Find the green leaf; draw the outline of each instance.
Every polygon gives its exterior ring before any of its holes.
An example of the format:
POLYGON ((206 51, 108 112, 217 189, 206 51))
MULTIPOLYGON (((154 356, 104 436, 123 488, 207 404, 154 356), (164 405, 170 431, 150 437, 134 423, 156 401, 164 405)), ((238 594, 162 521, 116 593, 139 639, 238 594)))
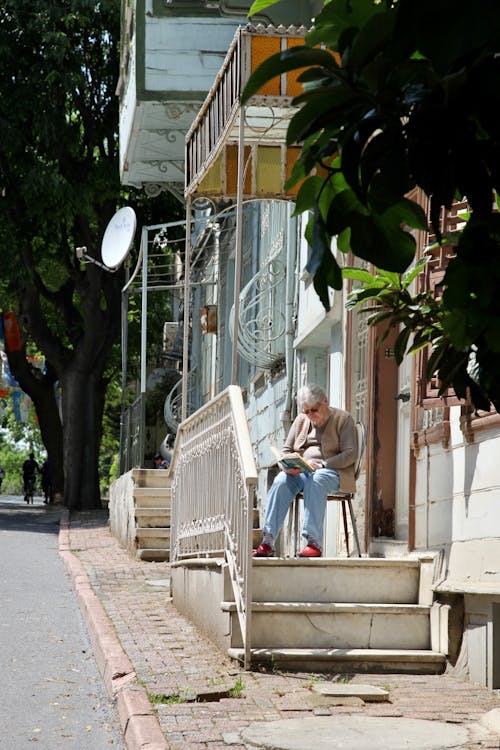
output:
MULTIPOLYGON (((313 101, 304 105, 294 114, 289 123, 286 136, 286 141, 287 145, 293 145, 302 141, 309 135, 316 132, 320 127, 317 122, 318 108, 318 103, 313 101)), ((323 108, 328 109, 328 102, 323 99, 323 108)))
MULTIPOLYGON (((358 71, 362 69, 368 62, 378 55, 392 35, 395 21, 395 13, 392 11, 377 12, 367 20, 354 39, 349 57, 349 66, 358 71)), ((381 10, 382 6, 377 6, 381 10)))
POLYGON ((332 235, 336 235, 343 231, 348 226, 355 231, 355 224, 362 221, 367 215, 368 211, 358 199, 354 192, 349 188, 342 189, 342 183, 345 184, 342 175, 336 175, 332 181, 335 192, 334 198, 331 202, 327 219, 327 225, 329 230, 332 235))
POLYGON ((316 28, 321 28, 330 26, 334 26, 338 31, 339 36, 347 30, 352 28, 359 29, 369 20, 372 15, 380 12, 380 8, 371 0, 356 0, 356 2, 350 2, 346 0, 334 2, 327 2, 322 10, 316 18, 315 23, 316 28))
POLYGON ((413 331, 409 328, 403 328, 403 329, 396 339, 394 346, 394 352, 395 360, 399 366, 403 360, 408 344, 409 339, 413 331))
POLYGON ((326 276, 328 285, 332 288, 338 290, 342 290, 342 270, 338 264, 336 259, 333 254, 330 252, 325 255, 326 267, 326 276))
POLYGON ((381 322, 387 320, 391 320, 390 327, 391 329, 393 326, 393 316, 391 310, 386 310, 381 312, 377 311, 377 308, 372 309, 368 309, 367 312, 373 312, 368 321, 370 325, 377 325, 381 322))
POLYGON ((308 259, 306 265, 306 270, 313 276, 319 268, 325 255, 330 254, 331 244, 331 238, 326 229, 320 213, 317 202, 314 207, 312 230, 308 259))
POLYGON ((273 55, 260 64, 249 79, 240 97, 242 105, 246 104, 251 97, 256 94, 263 85, 277 76, 290 71, 314 65, 323 66, 328 69, 337 67, 333 57, 329 52, 319 49, 314 49, 304 46, 295 46, 284 51, 273 55))
POLYGON ((491 400, 481 387, 476 384, 471 378, 468 384, 470 391, 471 399, 476 409, 481 409, 487 412, 491 411, 491 400))
POLYGON ((346 229, 340 232, 337 237, 337 248, 342 252, 346 254, 350 253, 352 250, 350 242, 351 232, 350 228, 346 228, 346 229))
POLYGON ((402 282, 402 286, 406 289, 412 282, 421 272, 424 265, 426 265, 429 259, 430 258, 426 257, 421 259, 415 264, 414 268, 404 275, 402 282))
MULTIPOLYGON (((303 159, 299 156, 292 168, 291 175, 285 183, 285 190, 289 190, 295 186, 297 182, 301 181, 305 178, 307 173, 304 164, 303 159)), ((294 215, 298 215, 296 208, 294 211, 294 215)))
POLYGON ((451 313, 446 315, 443 323, 444 329, 452 344, 457 349, 463 351, 472 343, 466 313, 462 310, 456 309, 451 313))
POLYGON ((297 195, 294 215, 299 215, 305 211, 313 209, 319 192, 323 183, 323 179, 318 176, 311 176, 301 186, 297 195))
MULTIPOLYGON (((358 305, 364 302, 368 299, 378 299, 378 296, 382 288, 374 286, 376 287, 353 289, 349 294, 349 299, 354 305, 358 305)), ((391 310, 390 312, 391 316, 393 314, 391 310)))
POLYGON ((488 346, 492 351, 496 353, 500 352, 500 321, 498 315, 490 318, 488 322, 488 329, 485 333, 485 341, 488 346))
POLYGON ((341 271, 333 254, 329 250, 323 253, 320 266, 314 276, 314 287, 326 311, 330 310, 330 303, 329 288, 338 289, 342 289, 342 278, 341 271))
POLYGON ((281 0, 255 0, 255 1, 250 8, 248 12, 247 16, 250 17, 271 6, 279 2, 281 0))
POLYGON ((413 201, 405 198, 395 204, 394 208, 398 213, 401 222, 415 229, 426 230, 428 229, 427 215, 420 205, 413 201))
POLYGON ((441 361, 446 354, 449 348, 447 344, 437 344, 433 350, 428 360, 426 370, 426 379, 429 380, 433 377, 435 373, 439 368, 441 361))
POLYGON ((342 270, 343 277, 354 280, 369 284, 374 282, 374 276, 367 270, 354 267, 344 267, 342 270))
MULTIPOLYGON (((304 93, 294 98, 293 104, 301 107, 290 121, 287 133, 287 143, 291 144, 305 139, 305 135, 326 129, 329 140, 336 138, 345 125, 346 111, 354 106, 356 101, 351 88, 341 83, 337 83, 330 78, 328 80, 329 85, 325 85, 325 79, 324 74, 313 82, 310 77, 312 73, 311 68, 307 72, 310 80, 304 93)), ((302 82, 302 75, 298 78, 302 82)))
POLYGON ((401 287, 401 283, 400 274, 391 271, 387 271, 382 269, 377 268, 377 274, 385 280, 392 287, 399 290, 401 287))
POLYGON ((413 343, 408 350, 408 354, 414 354, 423 349, 430 344, 429 340, 422 340, 418 342, 414 341, 413 343))
POLYGON ((313 285, 316 292, 326 311, 328 312, 330 309, 329 288, 327 283, 326 278, 323 274, 317 273, 314 277, 313 285))

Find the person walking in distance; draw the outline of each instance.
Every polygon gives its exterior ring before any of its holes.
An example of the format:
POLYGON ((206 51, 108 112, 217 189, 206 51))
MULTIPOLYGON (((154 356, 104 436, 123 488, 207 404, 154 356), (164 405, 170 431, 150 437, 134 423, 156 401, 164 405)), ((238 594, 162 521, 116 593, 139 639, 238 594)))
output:
POLYGON ((44 496, 44 503, 48 504, 52 502, 52 475, 50 463, 47 457, 41 467, 41 483, 42 489, 44 496))
POLYGON ((3 468, 1 464, 0 467, 0 492, 5 473, 3 468))
POLYGON ((278 462, 281 470, 275 478, 268 494, 261 544, 253 552, 253 557, 270 557, 274 555, 275 541, 284 521, 290 505, 299 492, 303 492, 304 510, 302 532, 306 545, 298 555, 307 558, 321 557, 322 551, 324 518, 327 494, 342 491, 350 492, 355 490, 354 466, 357 452, 357 438, 354 418, 347 412, 330 406, 325 391, 316 384, 302 386, 297 396, 299 414, 294 421, 287 436, 282 453, 285 459, 287 453, 299 453, 311 467, 311 471, 304 472, 296 468, 287 468, 278 462))
POLYGON ((39 467, 34 457, 34 453, 31 452, 28 459, 24 461, 22 469, 23 473, 24 501, 29 502, 29 495, 30 483, 33 489, 36 479, 36 472, 40 473, 39 467))

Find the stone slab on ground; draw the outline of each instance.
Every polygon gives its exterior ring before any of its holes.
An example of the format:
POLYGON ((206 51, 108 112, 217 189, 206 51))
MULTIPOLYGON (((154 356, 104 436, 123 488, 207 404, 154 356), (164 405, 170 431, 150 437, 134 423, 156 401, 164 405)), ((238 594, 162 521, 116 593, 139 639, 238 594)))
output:
POLYGON ((362 699, 364 701, 385 701, 389 700, 389 691, 379 687, 367 684, 334 683, 330 682, 326 683, 321 682, 313 685, 311 689, 325 696, 336 697, 354 697, 362 699))

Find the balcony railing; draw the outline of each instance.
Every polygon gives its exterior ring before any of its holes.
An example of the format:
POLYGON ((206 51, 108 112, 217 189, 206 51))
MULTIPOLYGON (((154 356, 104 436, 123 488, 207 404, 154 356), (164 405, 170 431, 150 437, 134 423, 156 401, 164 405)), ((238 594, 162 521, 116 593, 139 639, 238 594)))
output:
POLYGON ((292 98, 302 92, 302 86, 297 80, 297 72, 291 72, 269 81, 242 112, 240 106, 240 95, 251 74, 263 60, 272 54, 302 44, 307 29, 302 27, 249 26, 238 29, 214 84, 186 137, 185 182, 185 194, 232 196, 237 194, 238 166, 238 145, 240 141, 240 116, 244 119, 246 167, 244 185, 245 196, 263 197, 268 196, 294 196, 297 189, 287 191, 284 186, 300 150, 296 147, 286 147, 286 132, 289 121, 295 111, 291 106, 292 98))

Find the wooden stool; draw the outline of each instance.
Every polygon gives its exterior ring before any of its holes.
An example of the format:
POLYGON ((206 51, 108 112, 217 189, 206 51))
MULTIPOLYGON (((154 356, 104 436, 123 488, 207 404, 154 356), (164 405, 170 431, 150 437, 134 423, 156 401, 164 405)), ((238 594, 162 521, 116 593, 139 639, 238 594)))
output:
POLYGON ((343 524, 347 556, 350 557, 349 544, 349 537, 346 506, 348 506, 357 552, 359 557, 362 557, 355 516, 353 510, 352 501, 353 497, 353 493, 336 493, 327 496, 327 502, 333 501, 341 503, 343 519, 343 524))

